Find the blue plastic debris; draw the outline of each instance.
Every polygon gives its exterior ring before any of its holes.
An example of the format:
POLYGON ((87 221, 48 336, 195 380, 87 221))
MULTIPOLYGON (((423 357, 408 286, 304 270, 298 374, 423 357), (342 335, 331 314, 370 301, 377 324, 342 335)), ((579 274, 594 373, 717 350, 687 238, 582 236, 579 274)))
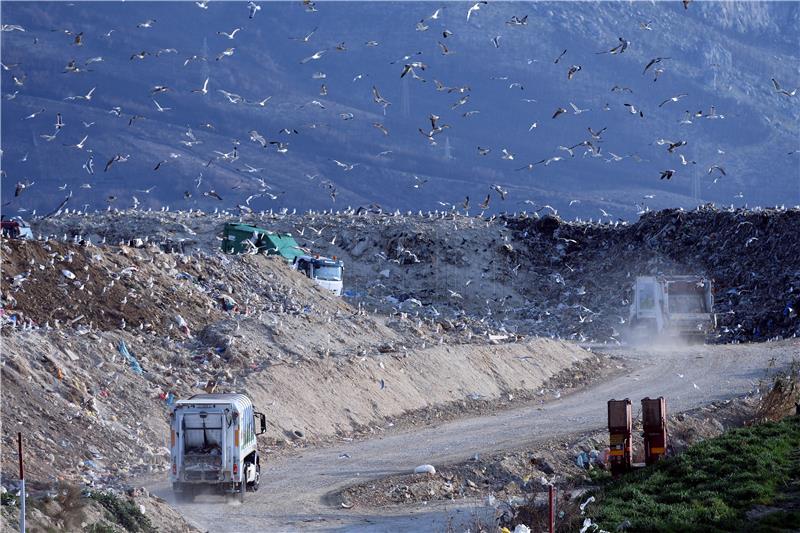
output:
POLYGON ((130 364, 133 371, 138 374, 142 374, 143 370, 139 362, 128 350, 124 340, 120 340, 118 347, 118 351, 125 357, 130 364))

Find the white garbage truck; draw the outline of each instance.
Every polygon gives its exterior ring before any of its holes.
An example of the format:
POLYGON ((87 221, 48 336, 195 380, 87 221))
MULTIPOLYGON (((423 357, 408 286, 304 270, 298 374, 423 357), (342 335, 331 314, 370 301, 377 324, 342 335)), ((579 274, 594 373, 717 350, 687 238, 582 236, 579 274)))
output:
POLYGON ((716 317, 713 311, 713 302, 712 281, 704 276, 684 275, 638 276, 635 281, 629 319, 631 340, 650 339, 657 335, 676 336, 690 341, 701 342, 716 328, 716 317))
POLYGON ((209 486, 226 493, 238 493, 243 502, 246 490, 257 491, 260 483, 260 460, 256 437, 266 431, 266 416, 255 411, 251 400, 243 394, 198 394, 175 403, 170 416, 170 439, 171 459, 170 478, 175 494, 182 498, 192 499, 197 489, 209 486))

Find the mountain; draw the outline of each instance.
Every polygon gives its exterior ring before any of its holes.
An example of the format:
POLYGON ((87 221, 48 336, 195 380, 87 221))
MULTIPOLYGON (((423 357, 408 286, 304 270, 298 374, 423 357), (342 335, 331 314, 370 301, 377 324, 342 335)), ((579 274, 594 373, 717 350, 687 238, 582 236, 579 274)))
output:
POLYGON ((800 202, 800 154, 796 153, 800 129, 798 98, 776 92, 771 77, 791 92, 798 84, 800 9, 797 2, 693 2, 685 10, 682 3, 484 3, 467 18, 468 3, 262 3, 252 19, 247 3, 209 2, 204 9, 194 2, 1 3, 5 25, 2 35, 2 128, 4 213, 49 212, 72 191, 68 206, 78 208, 131 207, 134 197, 145 208, 231 208, 251 197, 250 208, 335 208, 376 203, 388 209, 448 209, 469 197, 472 212, 491 193, 489 212, 531 210, 547 204, 570 216, 628 218, 645 208, 688 207, 703 203, 769 205, 800 202), (444 129, 429 141, 419 130, 430 131, 432 113, 444 129), (51 142, 42 137, 55 132, 56 112, 65 124, 51 142), (561 148, 591 140, 594 152, 580 145, 570 154, 561 148), (401 78, 405 63, 423 62, 415 71, 401 78), (531 171, 515 169, 560 155, 563 159, 535 165, 531 171), (18 182, 32 184, 15 197, 10 192, 18 182), (391 105, 374 103, 373 86, 391 105), (117 153, 131 157, 103 169, 117 153), (609 53, 622 39, 628 43, 623 53, 609 53), (658 179, 667 168, 677 171, 670 181, 658 179), (83 170, 92 150, 94 175, 83 170), (90 99, 65 99, 94 89, 90 99), (236 161, 220 158, 236 146, 236 161), (251 140, 253 129, 271 145, 251 140), (687 141, 670 154, 668 142, 687 141), (209 79, 207 94, 192 92, 209 79), (509 191, 504 201, 491 185, 509 191), (64 72, 72 60, 80 72, 64 72), (87 135, 83 150, 68 146, 77 144, 87 135), (587 130, 604 130, 597 140, 587 130), (222 201, 202 193, 214 190, 222 201), (645 70, 652 58, 664 59, 645 70), (558 107, 568 111, 551 118, 558 107), (492 149, 481 156, 476 147, 492 149), (505 148, 514 160, 501 157, 505 148))

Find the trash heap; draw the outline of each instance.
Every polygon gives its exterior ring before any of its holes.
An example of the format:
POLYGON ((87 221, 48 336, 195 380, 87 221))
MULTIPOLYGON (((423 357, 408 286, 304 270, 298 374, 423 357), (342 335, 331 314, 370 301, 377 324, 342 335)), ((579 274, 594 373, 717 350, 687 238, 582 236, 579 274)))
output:
POLYGON ((638 275, 667 274, 698 274, 713 278, 718 326, 717 342, 763 341, 767 339, 800 335, 800 232, 800 210, 745 210, 725 211, 706 206, 694 211, 670 210, 648 213, 633 225, 585 224, 565 223, 554 217, 538 219, 515 218, 507 221, 525 245, 515 260, 529 262, 542 279, 555 279, 556 287, 545 282, 530 289, 532 308, 527 312, 545 323, 549 321, 545 314, 554 310, 566 328, 578 328, 583 336, 591 339, 616 338, 627 313, 633 279, 638 275))

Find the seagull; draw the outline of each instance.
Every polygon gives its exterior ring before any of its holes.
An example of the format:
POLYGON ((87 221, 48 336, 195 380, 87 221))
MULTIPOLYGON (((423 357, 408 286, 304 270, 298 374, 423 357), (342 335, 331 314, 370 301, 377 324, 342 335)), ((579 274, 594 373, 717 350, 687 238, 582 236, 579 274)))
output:
POLYGON ((577 115, 587 111, 591 111, 588 109, 580 109, 573 103, 571 101, 569 105, 573 108, 573 110, 575 115, 577 115))
POLYGON ((261 6, 252 1, 250 1, 248 5, 249 11, 249 19, 253 19, 257 11, 261 10, 261 6))
POLYGON ((373 101, 378 104, 383 106, 385 108, 392 104, 383 97, 379 92, 376 86, 373 85, 372 89, 373 97, 373 101))
POLYGON ((389 134, 388 130, 386 128, 383 124, 378 122, 374 122, 372 125, 383 133, 383 134, 388 136, 389 134))
POLYGON ((156 106, 158 112, 163 112, 171 110, 173 108, 167 107, 162 107, 154 98, 153 101, 156 106))
POLYGON ((230 103, 236 104, 240 103, 244 100, 243 99, 240 95, 228 92, 229 91, 221 90, 221 89, 217 91, 221 93, 229 100, 230 103))
POLYGON ((499 48, 500 44, 499 43, 501 37, 499 34, 491 39, 491 41, 495 48, 499 48))
POLYGON ((208 6, 209 0, 204 0, 200 1, 196 1, 195 4, 200 8, 206 10, 208 9, 208 6))
POLYGON ((439 41, 436 42, 439 46, 441 50, 442 55, 450 55, 454 53, 449 49, 446 45, 439 41))
POLYGON ((272 97, 273 96, 269 96, 258 102, 254 102, 254 106, 255 105, 262 107, 265 107, 267 103, 272 97))
POLYGON ((686 93, 682 93, 675 96, 673 96, 665 100, 659 104, 659 107, 663 107, 666 104, 670 102, 676 102, 689 95, 686 93))
POLYGON ((482 4, 487 5, 488 1, 484 0, 476 2, 473 6, 472 6, 468 9, 466 17, 467 23, 469 20, 473 13, 479 10, 480 10, 480 5, 482 4))
POLYGON ((34 118, 40 114, 45 112, 45 110, 47 109, 43 108, 42 109, 31 114, 23 118, 23 120, 29 120, 34 118))
POLYGON ((208 60, 204 57, 196 55, 192 55, 185 60, 183 66, 187 66, 190 61, 197 60, 202 61, 206 61, 208 60))
POLYGON ((792 91, 790 92, 785 89, 782 88, 779 83, 775 78, 771 78, 771 80, 774 86, 776 92, 783 94, 789 97, 792 97, 796 95, 798 89, 796 88, 792 91))
POLYGON ((683 154, 679 154, 679 156, 681 160, 681 164, 684 166, 688 165, 689 164, 696 164, 696 161, 691 160, 687 160, 683 154))
POLYGON ((208 89, 207 89, 209 81, 209 78, 206 78, 204 82, 203 87, 200 89, 194 89, 190 92, 195 93, 202 93, 200 94, 205 95, 208 93, 208 89))
POLYGON ((64 100, 69 101, 80 99, 89 101, 92 99, 92 95, 96 88, 97 87, 93 87, 86 95, 79 95, 66 97, 64 100))
POLYGON ((235 47, 230 47, 225 50, 218 55, 214 60, 219 61, 224 57, 233 55, 235 50, 235 47))
POLYGON ((89 159, 84 163, 82 167, 86 170, 88 174, 93 175, 94 173, 93 159, 93 155, 90 155, 89 159))
POLYGON ((303 37, 290 37, 291 40, 298 40, 307 43, 316 31, 317 31, 318 27, 315 27, 312 31, 303 37))
POLYGON ((653 21, 652 21, 649 21, 645 22, 640 22, 639 25, 640 25, 640 29, 650 31, 652 31, 651 23, 652 25, 653 21))
POLYGON ((504 189, 499 185, 495 184, 492 184, 490 188, 495 191, 501 196, 501 200, 505 200, 507 195, 508 195, 508 190, 504 189))
POLYGON ((218 31, 217 34, 220 35, 224 36, 231 40, 235 37, 236 33, 242 30, 242 28, 238 27, 233 30, 233 31, 229 33, 222 31, 218 31))
POLYGON ((137 28, 151 28, 152 26, 156 21, 155 19, 150 19, 146 21, 138 24, 137 23, 137 28))
POLYGON ((537 122, 533 122, 530 126, 528 132, 529 130, 529 132, 538 127, 538 123, 537 122))
POLYGON ((631 114, 636 115, 637 113, 640 117, 644 117, 643 111, 639 110, 637 112, 637 110, 633 104, 624 103, 623 106, 627 107, 631 114))
MULTIPOLYGON (((130 58, 130 60, 137 59, 142 60, 148 55, 150 55, 150 53, 146 51, 142 51, 142 52, 132 54, 130 58)), ((67 68, 69 71, 69 64, 67 68)))
POLYGON ((591 127, 587 127, 588 130, 593 139, 597 140, 601 140, 601 136, 603 132, 608 128, 604 127, 598 131, 597 132, 593 131, 591 127))
POLYGON ((355 167, 359 165, 359 163, 349 164, 341 162, 337 160, 333 159, 333 162, 338 166, 344 169, 344 171, 350 171, 354 169, 355 167))
POLYGON ((57 113, 57 121, 55 125, 55 127, 57 131, 64 127, 65 125, 63 122, 62 118, 61 113, 57 113))
POLYGON ((314 53, 314 54, 301 60, 300 64, 305 64, 313 60, 319 60, 326 51, 326 50, 323 49, 314 53))
POLYGON ((572 65, 569 69, 567 74, 568 80, 571 80, 578 71, 582 70, 582 67, 579 65, 572 65))
POLYGON ((170 89, 169 87, 161 85, 155 85, 151 91, 151 95, 169 91, 170 89))
POLYGON ((677 171, 669 169, 671 170, 667 170, 661 171, 660 175, 660 179, 662 180, 667 179, 665 180, 670 180, 676 172, 677 171))
POLYGON ((80 142, 75 145, 64 145, 71 148, 75 148, 80 150, 84 150, 84 145, 87 139, 88 139, 88 135, 86 135, 80 142))
POLYGON ((567 112, 567 110, 563 108, 559 107, 560 108, 557 108, 552 116, 552 119, 554 119, 558 117, 560 115, 567 112))
POLYGON ((501 150, 503 155, 501 157, 502 159, 507 160, 513 160, 515 156, 506 149, 504 148, 501 150))
POLYGON ((483 156, 487 155, 492 150, 489 148, 483 148, 479 146, 477 148, 479 154, 483 156))
MULTIPOLYGON (((720 172, 722 177, 723 176, 727 176, 725 169, 718 165, 712 165, 708 170, 707 174, 711 174, 716 170, 720 172)), ((716 184, 716 182, 719 178, 718 176, 714 181, 716 184)))
POLYGON ((558 57, 554 60, 554 64, 557 64, 563 56, 567 53, 567 49, 564 49, 558 57))
POLYGON ((669 153, 673 153, 675 149, 686 145, 688 141, 682 140, 679 141, 671 143, 669 143, 668 150, 669 153))
POLYGON ((121 154, 117 154, 109 160, 106 165, 104 171, 105 172, 116 162, 125 162, 129 159, 130 155, 126 154, 125 155, 121 154))
POLYGON ((513 15, 509 21, 505 21, 507 25, 516 26, 522 26, 527 25, 527 23, 528 15, 526 15, 521 18, 520 18, 515 15, 513 15))
POLYGON ((661 62, 662 61, 666 59, 672 59, 668 57, 658 57, 656 58, 650 60, 650 61, 645 67, 643 71, 642 75, 644 75, 650 67, 661 62))
POLYGON ((204 192, 203 194, 204 196, 214 198, 220 201, 222 201, 222 197, 214 190, 212 188, 212 190, 204 192))

